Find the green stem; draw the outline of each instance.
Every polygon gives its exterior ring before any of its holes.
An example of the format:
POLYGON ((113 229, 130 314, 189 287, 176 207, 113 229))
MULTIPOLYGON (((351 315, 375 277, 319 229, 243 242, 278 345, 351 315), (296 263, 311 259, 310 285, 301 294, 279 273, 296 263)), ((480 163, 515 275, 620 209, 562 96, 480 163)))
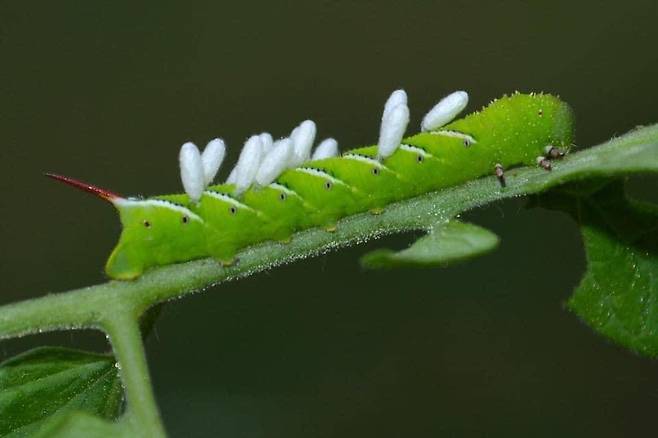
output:
POLYGON ((138 322, 144 311, 157 304, 221 282, 246 276, 286 263, 387 234, 422 229, 430 229, 434 224, 446 221, 465 211, 497 200, 541 192, 558 185, 585 178, 608 177, 633 173, 658 171, 658 124, 632 132, 598 147, 572 154, 555 164, 552 173, 536 168, 514 169, 506 173, 507 186, 502 188, 495 177, 482 178, 459 186, 389 205, 381 215, 360 214, 341 220, 333 234, 319 228, 296 233, 288 244, 270 242, 248 248, 238 255, 239 263, 225 268, 210 259, 201 260, 153 269, 135 281, 127 282, 113 281, 97 286, 42 297, 0 307, 0 339, 58 329, 92 327, 107 330, 119 364, 128 404, 127 419, 145 436, 165 436, 152 392, 138 322))
POLYGON ((113 347, 114 354, 120 371, 126 397, 126 405, 125 420, 130 426, 134 436, 142 436, 151 438, 166 437, 154 397, 141 334, 138 322, 138 313, 128 306, 115 306, 102 323, 102 327, 106 332, 113 347))
POLYGON ((552 173, 536 168, 514 169, 506 173, 507 186, 502 189, 495 177, 485 177, 459 186, 389 205, 381 215, 360 214, 343 219, 338 224, 337 231, 332 234, 318 228, 295 233, 289 245, 269 242, 251 247, 238 254, 239 262, 225 269, 211 259, 205 259, 153 269, 134 282, 113 281, 100 285, 42 297, 0 307, 0 339, 37 332, 67 328, 98 327, 102 311, 117 302, 134 304, 142 312, 155 304, 179 297, 218 283, 250 275, 286 263, 387 234, 430 228, 437 222, 444 222, 463 212, 497 200, 541 192, 558 185, 585 178, 608 177, 633 173, 658 171, 658 124, 630 132, 603 145, 572 154, 555 164, 552 173))

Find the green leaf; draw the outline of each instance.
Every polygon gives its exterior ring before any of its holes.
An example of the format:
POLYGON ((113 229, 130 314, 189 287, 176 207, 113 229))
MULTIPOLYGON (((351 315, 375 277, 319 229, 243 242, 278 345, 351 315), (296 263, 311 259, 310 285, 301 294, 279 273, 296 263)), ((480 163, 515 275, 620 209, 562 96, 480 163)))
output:
POLYGON ((654 357, 658 356, 658 206, 625 199, 622 184, 612 184, 593 196, 578 199, 576 214, 581 227, 587 258, 587 272, 568 303, 569 307, 597 331, 635 352, 654 357))
POLYGON ((124 436, 135 436, 127 430, 124 423, 111 423, 93 415, 80 411, 73 411, 53 416, 50 420, 46 421, 43 426, 35 436, 35 438, 107 438, 109 437, 116 438, 124 436))
POLYGON ((380 249, 367 254, 361 258, 362 265, 369 268, 383 268, 399 266, 444 266, 449 264, 466 260, 491 251, 499 245, 499 238, 493 233, 481 227, 474 225, 454 220, 445 223, 436 225, 430 233, 414 242, 409 248, 397 252, 386 249, 380 249))
POLYGON ((118 415, 122 399, 122 391, 114 359, 110 356, 63 348, 43 347, 23 353, 0 364, 0 437, 19 437, 30 436, 39 430, 42 425, 54 415, 79 410, 113 420, 118 415))

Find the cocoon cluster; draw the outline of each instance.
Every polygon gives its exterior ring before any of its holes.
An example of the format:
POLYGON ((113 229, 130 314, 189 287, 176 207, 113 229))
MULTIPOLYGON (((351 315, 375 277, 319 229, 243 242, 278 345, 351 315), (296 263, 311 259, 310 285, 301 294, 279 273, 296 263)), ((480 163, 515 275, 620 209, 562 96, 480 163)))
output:
MULTIPOLYGON (((245 142, 237 162, 225 182, 235 185, 235 194, 239 195, 254 185, 262 187, 273 183, 285 170, 299 167, 309 160, 320 160, 339 156, 338 142, 332 138, 325 139, 312 151, 317 131, 316 124, 311 120, 305 120, 292 130, 289 136, 275 141, 270 133, 265 132, 251 137, 245 142)), ((182 183, 185 191, 193 202, 198 202, 204 190, 211 184, 219 170, 226 154, 226 145, 222 139, 217 138, 209 141, 202 154, 194 143, 188 142, 182 145, 179 156, 182 183)), ((400 146, 408 125, 410 117, 407 94, 403 89, 392 92, 385 104, 382 116, 377 147, 377 159, 381 161, 391 156, 400 146)), ((463 91, 456 91, 439 101, 424 117, 421 126, 423 131, 435 130, 448 123, 464 109, 468 102, 468 94, 463 91)))

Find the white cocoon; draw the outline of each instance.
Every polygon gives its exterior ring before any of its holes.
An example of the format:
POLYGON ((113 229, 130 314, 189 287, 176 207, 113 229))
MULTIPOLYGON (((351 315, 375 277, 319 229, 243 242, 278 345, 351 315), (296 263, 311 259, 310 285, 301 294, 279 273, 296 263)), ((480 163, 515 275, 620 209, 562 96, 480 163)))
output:
POLYGON ((400 104, 391 109, 386 118, 382 120, 378 145, 378 158, 382 159, 392 155, 400 144, 409 122, 409 110, 406 104, 400 104))
POLYGON ((222 163, 225 156, 226 148, 224 141, 221 139, 217 138, 210 141, 205 148, 201 156, 202 161, 205 186, 208 186, 214 179, 222 163))
POLYGON ((272 183, 288 166, 289 161, 293 151, 292 141, 288 138, 275 142, 271 150, 264 158, 261 163, 255 178, 256 183, 262 186, 266 186, 272 183))
POLYGON ((407 105, 407 94, 402 88, 393 92, 390 96, 385 104, 382 120, 385 119, 393 108, 401 104, 407 105))
POLYGON ((181 173, 181 180, 185 191, 192 202, 198 202, 202 194, 205 187, 203 166, 200 152, 196 146, 192 142, 188 142, 182 145, 179 155, 179 161, 181 173))
POLYGON ((290 137, 293 143, 293 155, 289 163, 290 167, 297 167, 310 158, 310 153, 316 133, 316 124, 310 120, 306 120, 293 130, 290 137))
POLYGON ((237 193, 239 194, 249 188, 253 182, 261 162, 262 158, 262 144, 259 136, 256 135, 249 138, 245 144, 242 150, 236 166, 235 184, 237 193))
POLYGON ((236 168, 237 170, 237 166, 238 165, 234 166, 226 180, 226 183, 230 184, 234 184, 236 179, 236 173, 237 175, 236 168))
POLYGON ((338 144, 336 140, 332 138, 327 138, 320 143, 315 149, 312 156, 312 160, 318 160, 332 157, 336 157, 338 154, 338 144))
POLYGON ((450 122, 465 108, 468 103, 468 94, 464 91, 456 91, 445 97, 438 102, 425 116, 422 121, 421 126, 422 131, 427 131, 434 130, 450 122))
POLYGON ((263 156, 267 155, 271 150, 273 145, 273 138, 271 134, 266 132, 264 132, 259 135, 262 144, 263 150, 263 156))

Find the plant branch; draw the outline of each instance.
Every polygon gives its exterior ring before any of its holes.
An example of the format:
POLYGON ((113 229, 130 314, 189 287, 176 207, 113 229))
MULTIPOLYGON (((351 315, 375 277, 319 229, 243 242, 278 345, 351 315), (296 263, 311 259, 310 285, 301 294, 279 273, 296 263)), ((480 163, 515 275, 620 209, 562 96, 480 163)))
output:
POLYGON ((494 176, 483 178, 452 188, 428 194, 391 205, 381 215, 361 214, 342 219, 333 233, 318 229, 307 230, 295 234, 289 244, 269 242, 248 248, 239 254, 237 264, 224 268, 210 258, 153 269, 134 282, 112 281, 95 286, 42 297, 0 307, 0 338, 14 337, 30 333, 67 328, 90 327, 98 328, 103 322, 106 309, 114 308, 113 303, 121 303, 134 309, 136 318, 153 305, 194 292, 225 281, 247 276, 280 265, 388 234, 421 229, 430 229, 434 224, 446 221, 460 213, 497 200, 541 192, 564 183, 581 179, 658 171, 658 125, 638 129, 602 145, 571 154, 563 160, 555 163, 551 172, 536 168, 518 168, 506 172, 507 187, 502 188, 494 176))
MULTIPOLYGON (((319 228, 296 233, 288 244, 268 242, 248 248, 238 254, 238 262, 226 268, 210 258, 153 269, 135 281, 111 281, 100 285, 46 296, 0 307, 0 339, 19 336, 31 333, 70 328, 99 328, 107 333, 114 350, 127 400, 127 409, 120 424, 129 428, 129 436, 161 437, 165 435, 153 394, 139 324, 140 319, 146 310, 158 304, 228 280, 243 277, 280 265, 388 234, 414 230, 431 230, 436 224, 443 224, 462 212, 502 199, 541 192, 558 185, 581 179, 613 176, 643 172, 658 172, 658 124, 632 132, 603 145, 572 154, 555 164, 551 173, 537 168, 512 169, 506 172, 507 187, 502 187, 494 176, 486 177, 455 187, 393 204, 380 215, 360 214, 340 220, 333 234, 319 228)), ((147 317, 143 322, 147 328, 150 324, 147 317)))
POLYGON ((126 397, 127 407, 123 419, 132 431, 131 436, 140 436, 154 438, 166 436, 161 421, 153 393, 137 315, 135 309, 117 304, 112 308, 112 312, 107 312, 105 319, 101 324, 102 329, 108 334, 119 369, 126 397))

